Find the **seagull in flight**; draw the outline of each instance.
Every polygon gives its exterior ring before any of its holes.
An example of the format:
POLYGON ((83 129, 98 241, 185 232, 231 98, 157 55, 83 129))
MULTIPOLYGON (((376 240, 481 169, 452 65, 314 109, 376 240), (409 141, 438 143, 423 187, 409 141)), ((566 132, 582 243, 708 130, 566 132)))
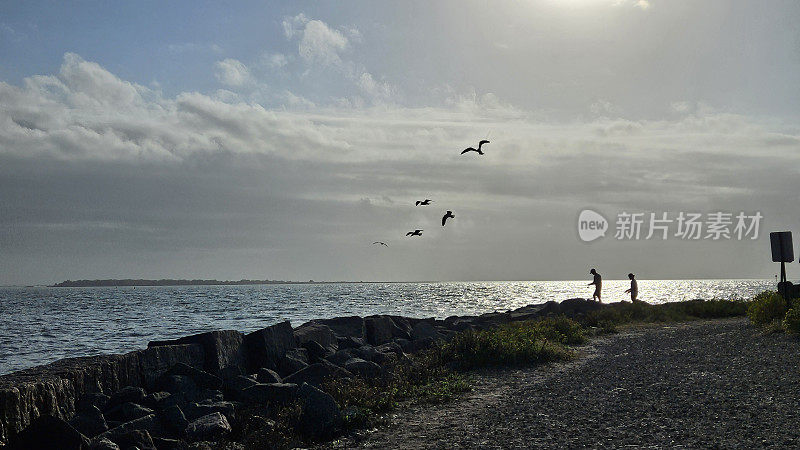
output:
POLYGON ((431 202, 432 204, 432 200, 426 198, 426 199, 422 201, 418 200, 415 202, 415 206, 421 206, 419 205, 426 206, 430 205, 431 202))
POLYGON ((481 140, 477 149, 470 147, 467 148, 461 152, 462 155, 468 152, 472 151, 476 152, 480 155, 484 155, 484 153, 481 149, 482 145, 490 143, 490 141, 488 140, 481 140))
POLYGON ((373 245, 376 244, 380 244, 380 245, 388 247, 389 246, 385 243, 381 241, 377 241, 372 243, 373 245))
POLYGON ((416 229, 416 230, 406 233, 406 236, 422 236, 422 229, 416 229))
POLYGON ((442 222, 441 220, 442 226, 445 226, 445 224, 448 218, 455 218, 455 215, 452 214, 452 211, 448 210, 444 216, 442 218, 442 222))

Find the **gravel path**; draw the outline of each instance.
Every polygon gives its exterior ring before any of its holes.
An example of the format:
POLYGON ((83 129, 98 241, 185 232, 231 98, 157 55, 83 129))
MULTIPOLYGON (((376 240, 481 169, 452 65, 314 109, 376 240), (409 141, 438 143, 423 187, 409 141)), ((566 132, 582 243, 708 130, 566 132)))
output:
POLYGON ((594 340, 580 349, 582 356, 573 362, 534 369, 504 370, 476 374, 476 389, 459 401, 435 407, 411 407, 392 417, 390 426, 329 444, 328 448, 532 448, 543 447, 576 448, 595 447, 708 448, 800 447, 800 342, 795 338, 779 335, 763 335, 741 319, 686 323, 634 329, 609 337, 594 340))

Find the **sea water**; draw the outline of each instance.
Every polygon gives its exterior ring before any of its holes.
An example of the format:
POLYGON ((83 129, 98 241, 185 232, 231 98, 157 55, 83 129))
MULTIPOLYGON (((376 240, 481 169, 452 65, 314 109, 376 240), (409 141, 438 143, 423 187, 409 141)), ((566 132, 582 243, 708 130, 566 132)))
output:
MULTIPOLYGON (((310 319, 349 315, 392 314, 419 317, 444 318, 451 315, 473 315, 495 311, 504 311, 526 305, 577 297, 590 298, 594 287, 587 286, 588 280, 571 281, 455 282, 415 283, 349 283, 225 286, 52 288, 45 287, 0 288, 0 375, 63 358, 125 352, 145 347, 150 340, 175 338, 208 330, 231 329, 247 332, 289 319, 295 327, 310 319)), ((640 299, 652 303, 659 303, 695 299, 746 299, 763 290, 776 288, 774 280, 639 280, 640 299)), ((630 298, 623 291, 629 287, 629 280, 603 280, 603 301, 611 302, 630 298)))

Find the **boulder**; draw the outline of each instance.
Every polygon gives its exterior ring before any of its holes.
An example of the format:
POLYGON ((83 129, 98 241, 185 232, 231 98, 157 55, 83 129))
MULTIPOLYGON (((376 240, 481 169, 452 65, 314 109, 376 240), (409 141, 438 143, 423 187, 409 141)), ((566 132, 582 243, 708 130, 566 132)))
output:
POLYGON ((203 370, 182 363, 178 363, 169 369, 166 373, 168 375, 181 375, 190 378, 199 388, 217 390, 221 389, 223 382, 221 378, 203 370))
POLYGON ((209 441, 218 439, 230 433, 232 429, 228 421, 224 415, 219 412, 216 412, 199 418, 189 423, 184 434, 191 440, 196 441, 209 441))
POLYGON ((358 357, 362 359, 375 362, 380 362, 375 360, 380 357, 378 351, 374 347, 369 345, 366 345, 354 350, 354 354, 358 357))
POLYGON ((200 417, 208 415, 217 412, 221 413, 227 418, 229 422, 235 422, 235 407, 234 403, 227 401, 219 401, 217 402, 213 402, 193 403, 187 406, 185 413, 187 420, 192 421, 200 417))
POLYGON ((543 305, 541 305, 541 309, 539 311, 539 316, 549 316, 561 314, 560 305, 558 302, 552 300, 547 302, 543 305))
POLYGON ((142 405, 152 409, 158 408, 172 395, 168 392, 162 391, 154 392, 147 395, 143 401, 142 405))
MULTIPOLYGON (((402 338, 409 339, 410 335, 408 331, 397 325, 391 316, 383 315, 371 316, 365 318, 365 333, 367 342, 373 345, 379 345, 390 341, 395 338, 402 338)), ((406 321, 405 325, 408 325, 406 321)))
POLYGON ((340 349, 335 353, 328 355, 325 359, 330 362, 334 364, 339 366, 343 366, 346 362, 356 356, 356 352, 351 349, 340 349))
POLYGON ((290 383, 266 383, 254 385, 242 391, 242 401, 263 405, 273 403, 284 404, 293 401, 296 397, 298 385, 290 383))
POLYGON ((349 378, 353 375, 346 370, 324 360, 320 362, 310 365, 284 378, 284 382, 298 384, 307 383, 316 386, 321 386, 326 379, 333 378, 349 378))
POLYGON ((337 337, 338 346, 339 350, 357 348, 362 346, 366 344, 365 338, 361 338, 348 336, 346 337, 337 337))
POLYGON ((188 423, 184 413, 180 407, 176 405, 172 405, 162 410, 158 416, 164 429, 172 433, 177 435, 184 431, 188 423))
POLYGON ((283 358, 288 350, 295 348, 297 345, 295 338, 294 332, 289 321, 285 321, 253 332, 245 336, 245 344, 248 352, 249 368, 250 372, 262 367, 273 369, 277 369, 279 363, 283 358))
POLYGON ((256 380, 260 383, 282 383, 282 377, 278 373, 273 370, 265 368, 260 368, 256 376, 256 380))
POLYGON ((222 391, 213 389, 206 389, 201 391, 198 397, 198 402, 209 402, 224 401, 224 395, 222 391))
POLYGON ((310 364, 311 363, 319 362, 319 361, 332 352, 329 351, 320 344, 312 340, 313 341, 308 341, 302 344, 307 351, 310 364))
POLYGON ((127 402, 109 409, 105 412, 104 416, 111 421, 122 422, 122 423, 131 421, 148 415, 153 414, 153 410, 144 407, 138 404, 130 402, 127 402))
POLYGON ((383 368, 379 365, 373 362, 357 358, 352 358, 346 362, 343 366, 347 371, 367 379, 379 377, 383 374, 383 368))
POLYGON ((119 390, 112 395, 105 406, 104 411, 107 411, 117 406, 127 403, 141 403, 147 394, 143 388, 131 386, 127 386, 119 390))
POLYGON ((294 332, 295 337, 299 346, 303 346, 310 341, 314 341, 330 352, 335 352, 338 348, 338 341, 335 334, 333 332, 327 325, 315 322, 308 322, 295 329, 294 332))
POLYGON ((121 450, 119 446, 115 443, 107 438, 103 438, 101 439, 96 439, 91 441, 89 448, 89 450, 121 450))
POLYGON ((66 421, 74 417, 77 401, 90 393, 101 392, 108 393, 117 391, 127 386, 145 387, 147 380, 158 376, 171 365, 180 362, 201 365, 204 359, 203 350, 199 345, 179 345, 135 351, 124 354, 104 355, 62 359, 52 363, 0 376, 0 445, 6 443, 11 436, 21 431, 39 416, 50 415, 66 421))
POLYGON ((153 442, 158 450, 189 450, 189 445, 185 442, 181 440, 164 438, 162 437, 153 437, 153 442))
POLYGON ((287 376, 300 370, 308 366, 309 365, 305 362, 292 356, 287 355, 280 361, 278 369, 278 373, 283 377, 287 376))
POLYGON ((203 370, 215 374, 220 373, 224 368, 231 366, 246 367, 246 351, 243 344, 244 336, 242 333, 232 330, 225 330, 221 331, 214 331, 183 337, 177 340, 161 341, 152 341, 147 345, 150 348, 168 345, 193 344, 198 344, 203 348, 204 358, 203 370))
POLYGON ((308 352, 305 348, 297 347, 286 352, 286 356, 295 358, 307 364, 309 364, 308 352))
POLYGON ((413 327, 411 333, 411 337, 413 341, 428 339, 437 340, 441 339, 441 335, 432 323, 428 321, 418 321, 413 327))
POLYGON ((365 335, 365 327, 364 318, 357 316, 348 316, 344 317, 339 317, 328 319, 319 319, 312 321, 328 326, 336 336, 341 337, 363 338, 365 335))
POLYGON ((155 413, 132 421, 121 424, 103 433, 98 436, 98 439, 107 438, 115 442, 117 441, 119 437, 131 431, 138 430, 146 430, 152 434, 158 434, 162 431, 161 422, 157 419, 155 413))
POLYGON ((573 298, 562 301, 559 306, 560 313, 571 317, 585 314, 602 308, 602 304, 596 301, 579 298, 573 298))
POLYGON ((144 430, 135 430, 124 434, 117 438, 116 443, 123 449, 127 449, 136 448, 140 450, 156 450, 156 447, 148 431, 144 430))
POLYGON ((342 423, 342 416, 337 403, 330 395, 307 383, 303 383, 298 391, 298 395, 302 402, 302 410, 300 420, 300 428, 303 433, 315 439, 330 436, 342 423))
POLYGON ((78 414, 69 421, 69 424, 84 435, 91 438, 108 430, 108 426, 102 412, 95 406, 91 405, 78 412, 78 414))
POLYGON ((258 384, 258 382, 250 377, 241 375, 231 380, 226 382, 225 391, 230 394, 233 398, 240 399, 241 395, 241 391, 254 385, 258 384))
POLYGON ((402 347, 398 344, 394 342, 390 342, 383 344, 376 347, 376 350, 381 353, 393 353, 401 357, 404 356, 403 353, 402 347))
POLYGON ((19 433, 12 437, 9 444, 9 449, 49 449, 82 450, 88 447, 90 443, 86 437, 66 422, 58 418, 49 415, 45 415, 33 420, 30 425, 19 433))
POLYGON ((183 375, 169 375, 165 374, 156 382, 156 386, 161 390, 176 395, 180 395, 190 401, 197 401, 201 391, 193 380, 187 376, 183 375))
POLYGON ((107 395, 102 393, 96 392, 84 394, 76 403, 76 411, 91 410, 91 408, 95 407, 101 411, 104 410, 110 398, 111 397, 107 395))

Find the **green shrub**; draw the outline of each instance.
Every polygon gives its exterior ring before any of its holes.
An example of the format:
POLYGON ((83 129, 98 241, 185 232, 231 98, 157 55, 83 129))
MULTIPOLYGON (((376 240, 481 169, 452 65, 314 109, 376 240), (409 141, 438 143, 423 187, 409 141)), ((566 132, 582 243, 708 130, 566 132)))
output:
POLYGON ((787 333, 792 334, 800 334, 800 308, 792 307, 786 314, 782 322, 783 328, 787 333))
POLYGON ((459 334, 439 348, 439 357, 442 362, 459 370, 467 370, 484 367, 497 366, 513 366, 534 364, 571 358, 572 353, 561 344, 585 342, 585 338, 579 324, 569 319, 561 317, 507 324, 502 326, 483 331, 467 331, 459 334))
POLYGON ((787 302, 781 295, 774 291, 764 291, 754 297, 747 307, 747 316, 753 324, 760 325, 767 325, 774 321, 779 321, 784 318, 787 308, 787 302))

